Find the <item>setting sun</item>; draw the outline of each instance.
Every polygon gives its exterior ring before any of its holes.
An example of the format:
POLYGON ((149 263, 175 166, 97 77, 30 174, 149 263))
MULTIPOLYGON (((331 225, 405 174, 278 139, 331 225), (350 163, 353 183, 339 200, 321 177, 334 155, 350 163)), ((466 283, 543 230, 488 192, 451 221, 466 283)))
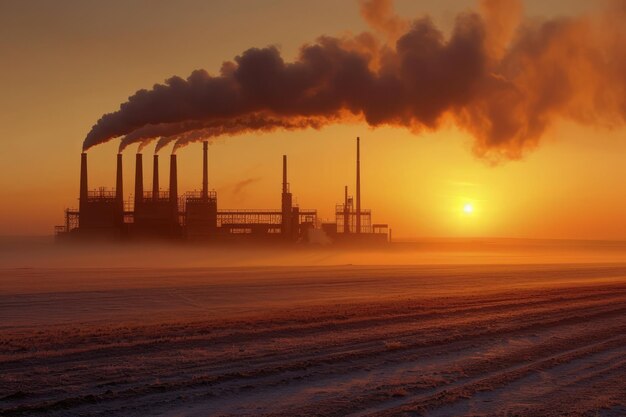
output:
POLYGON ((466 203, 463 207, 463 209, 464 213, 468 214, 472 214, 474 210, 473 205, 469 203, 466 203))

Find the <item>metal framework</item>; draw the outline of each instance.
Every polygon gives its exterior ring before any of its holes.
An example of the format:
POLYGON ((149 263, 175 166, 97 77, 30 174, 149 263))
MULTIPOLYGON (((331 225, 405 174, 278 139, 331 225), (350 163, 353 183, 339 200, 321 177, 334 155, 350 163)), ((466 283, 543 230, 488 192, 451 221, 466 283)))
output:
MULTIPOLYGON (((357 229, 357 212, 353 210, 351 203, 347 207, 343 204, 337 204, 335 210, 335 217, 337 228, 337 233, 346 233, 346 219, 348 220, 347 229, 347 233, 356 233, 357 229)), ((360 209, 360 233, 372 233, 371 214, 371 209, 360 209)))
POLYGON ((143 194, 144 201, 148 201, 153 200, 156 194, 157 200, 169 200, 170 195, 169 191, 163 191, 159 190, 155 195, 154 191, 144 191, 143 194))
POLYGON ((66 233, 69 233, 74 230, 77 230, 79 226, 79 211, 76 209, 65 209, 65 221, 63 225, 55 226, 55 235, 57 237, 66 233))
MULTIPOLYGON (((217 215, 218 223, 218 227, 231 227, 231 225, 274 225, 280 229, 282 225, 282 212, 278 210, 252 209, 227 209, 225 210, 218 210, 217 215)), ((317 220, 317 210, 307 209, 299 211, 299 223, 310 223, 315 224, 317 220)))
POLYGON ((191 204, 196 203, 217 202, 217 193, 214 191, 209 191, 206 196, 202 196, 202 191, 193 190, 195 191, 189 191, 183 194, 179 199, 179 210, 184 213, 187 203, 191 204))
POLYGON ((373 224, 372 227, 372 232, 376 234, 388 234, 389 228, 388 224, 373 224))
POLYGON ((96 190, 91 190, 87 192, 87 202, 91 203, 96 202, 107 202, 116 200, 116 191, 108 189, 104 187, 101 187, 96 190))

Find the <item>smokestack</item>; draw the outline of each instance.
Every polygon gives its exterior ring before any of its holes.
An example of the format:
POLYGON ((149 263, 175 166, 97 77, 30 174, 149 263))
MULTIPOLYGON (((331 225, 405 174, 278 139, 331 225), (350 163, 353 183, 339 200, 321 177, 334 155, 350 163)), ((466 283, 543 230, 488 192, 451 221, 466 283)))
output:
POLYGON ((208 141, 204 141, 203 144, 203 175, 202 194, 202 198, 207 199, 208 199, 208 141))
POLYGON ((177 204, 178 200, 177 189, 177 163, 176 154, 172 154, 170 157, 170 186, 169 184, 170 189, 169 194, 170 202, 175 210, 176 215, 178 211, 177 204))
POLYGON ((283 193, 287 193, 288 192, 287 179, 287 156, 285 155, 283 155, 283 186, 282 191, 283 193))
POLYGON ((135 201, 134 205, 136 211, 138 206, 142 204, 143 200, 143 176, 142 157, 142 153, 136 153, 136 162, 135 185, 135 201))
POLYGON ((348 203, 348 187, 346 184, 344 192, 345 193, 344 200, 344 233, 349 233, 350 231, 349 222, 350 224, 350 211, 348 203))
POLYGON ((361 233, 361 211, 360 188, 360 139, 361 138, 357 137, 357 152, 356 175, 356 233, 361 233))
POLYGON ((123 185, 122 162, 122 154, 118 152, 117 157, 117 161, 116 184, 116 199, 119 205, 123 208, 123 185))
POLYGON ((158 198, 159 188, 159 179, 158 158, 158 154, 155 154, 153 158, 153 199, 155 202, 158 198))
POLYGON ((87 162, 87 155, 84 151, 81 155, 80 183, 79 206, 79 211, 83 212, 84 205, 87 201, 88 195, 88 185, 87 162))
POLYGON ((283 236, 287 239, 292 239, 292 228, 293 224, 292 223, 293 219, 292 215, 293 207, 292 200, 292 196, 289 190, 287 179, 287 156, 283 154, 283 183, 281 199, 282 226, 282 230, 283 236))

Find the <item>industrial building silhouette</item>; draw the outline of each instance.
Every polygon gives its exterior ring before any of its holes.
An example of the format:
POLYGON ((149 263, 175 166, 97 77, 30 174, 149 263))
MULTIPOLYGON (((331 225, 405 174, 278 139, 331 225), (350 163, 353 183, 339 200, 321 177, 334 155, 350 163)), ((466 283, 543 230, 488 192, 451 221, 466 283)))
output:
POLYGON ((386 224, 371 224, 371 210, 361 208, 360 172, 360 141, 357 137, 356 180, 356 198, 349 197, 346 185, 343 203, 335 206, 335 222, 322 222, 318 219, 317 210, 303 209, 294 204, 287 176, 287 156, 283 154, 281 206, 279 210, 237 209, 228 210, 218 209, 217 192, 208 190, 208 143, 203 141, 203 175, 201 192, 188 192, 178 195, 177 160, 175 153, 170 156, 169 191, 161 191, 159 185, 159 158, 156 153, 153 157, 152 191, 144 191, 143 168, 143 157, 141 153, 136 154, 134 199, 125 202, 123 190, 122 154, 117 154, 116 187, 114 191, 104 189, 88 190, 87 153, 81 153, 79 209, 66 209, 64 225, 55 227, 55 234, 58 240, 90 239, 112 239, 119 240, 156 239, 216 242, 303 243, 315 243, 313 236, 315 230, 322 230, 328 241, 340 244, 365 243, 385 243, 389 241, 390 230, 386 224))

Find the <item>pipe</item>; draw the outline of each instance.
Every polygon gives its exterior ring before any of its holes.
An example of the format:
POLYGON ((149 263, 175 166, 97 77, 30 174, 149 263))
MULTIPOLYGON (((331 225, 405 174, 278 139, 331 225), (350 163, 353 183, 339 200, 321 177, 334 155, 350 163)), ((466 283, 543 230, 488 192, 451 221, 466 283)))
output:
POLYGON ((208 199, 208 141, 203 141, 203 172, 202 195, 202 199, 208 199))
POLYGON ((289 190, 287 179, 287 156, 283 154, 283 183, 281 199, 282 228, 283 236, 287 239, 292 239, 293 223, 292 225, 293 220, 292 211, 293 211, 292 196, 289 190))
POLYGON ((117 159, 116 182, 116 199, 119 205, 123 208, 123 184, 122 161, 122 153, 117 153, 117 159))
POLYGON ((360 139, 361 138, 357 137, 357 154, 356 177, 356 233, 361 233, 361 207, 360 184, 360 139))
POLYGON ((344 228, 343 232, 347 235, 350 231, 350 211, 348 203, 348 187, 346 184, 344 191, 345 196, 344 197, 344 228))
POLYGON ((170 157, 170 186, 169 184, 170 189, 169 194, 170 202, 172 205, 175 213, 178 214, 178 209, 177 205, 178 201, 177 186, 177 163, 176 154, 172 154, 170 157))
POLYGON ((154 201, 158 201, 159 187, 159 177, 158 158, 158 154, 155 154, 153 158, 153 185, 152 196, 154 201))
POLYGON ((79 207, 79 211, 82 212, 85 204, 87 203, 88 195, 88 185, 87 162, 87 155, 84 151, 81 155, 80 181, 79 207))
POLYGON ((143 202, 143 176, 142 157, 142 153, 136 153, 136 161, 135 184, 135 192, 134 201, 135 211, 143 202))
POLYGON ((283 193, 287 193, 288 192, 287 179, 287 156, 285 155, 283 155, 283 178, 282 191, 283 193))

